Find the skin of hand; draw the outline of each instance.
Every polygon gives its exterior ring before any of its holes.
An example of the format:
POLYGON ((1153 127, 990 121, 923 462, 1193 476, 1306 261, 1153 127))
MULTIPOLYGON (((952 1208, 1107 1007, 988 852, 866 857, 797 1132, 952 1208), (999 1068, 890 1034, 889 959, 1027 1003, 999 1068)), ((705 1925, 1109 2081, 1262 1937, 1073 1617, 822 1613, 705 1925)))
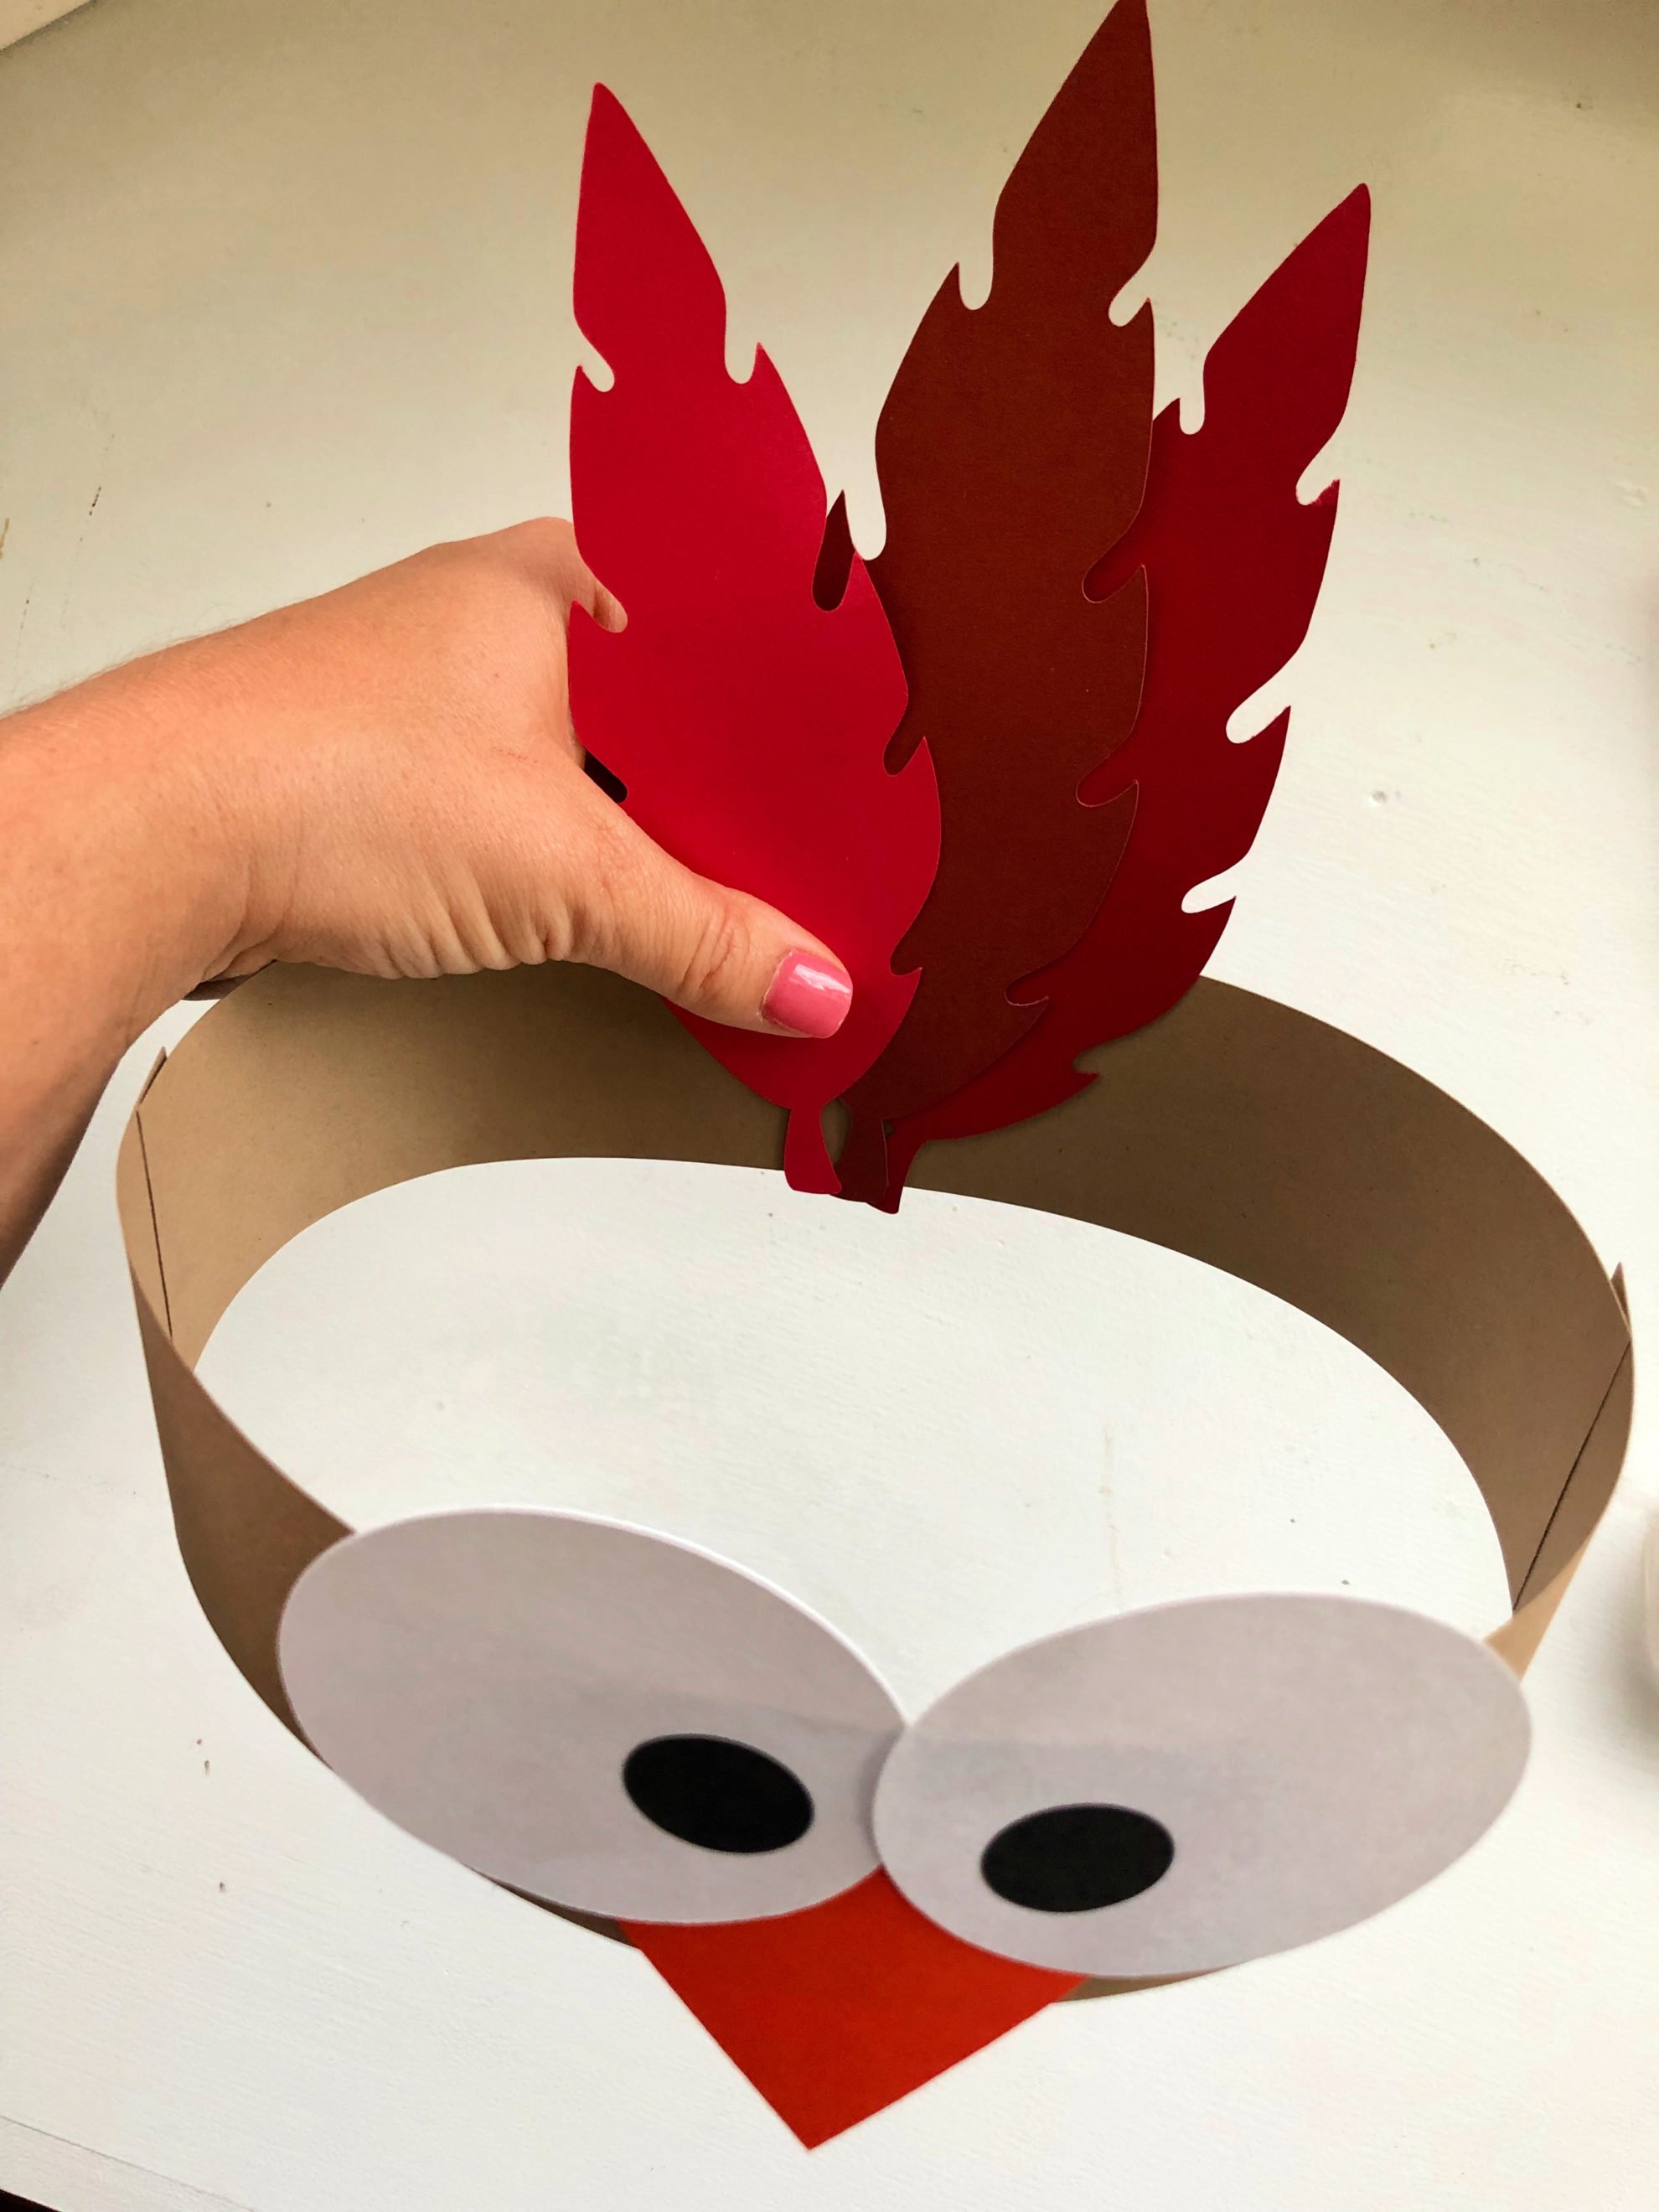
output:
POLYGON ((659 991, 682 1006, 740 1027, 820 1036, 834 1034, 851 1004, 848 974, 827 947, 762 902, 694 874, 660 850, 589 777, 568 711, 565 628, 573 606, 618 629, 624 612, 582 562, 568 523, 540 520, 428 550, 317 599, 126 665, 0 724, 0 1279, 39 1218, 121 1053, 159 1013, 210 978, 244 976, 274 959, 316 963, 386 977, 427 977, 560 959, 604 966, 659 991))

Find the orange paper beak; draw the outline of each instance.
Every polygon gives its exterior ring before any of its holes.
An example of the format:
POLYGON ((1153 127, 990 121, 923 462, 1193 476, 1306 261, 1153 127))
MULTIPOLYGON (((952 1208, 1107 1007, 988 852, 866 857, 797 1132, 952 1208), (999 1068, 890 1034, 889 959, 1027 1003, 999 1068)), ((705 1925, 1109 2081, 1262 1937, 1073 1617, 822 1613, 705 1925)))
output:
POLYGON ((879 1869, 842 1894, 795 1914, 748 1922, 697 1926, 627 1923, 626 1933, 804 2145, 811 2148, 903 2097, 1073 1989, 1082 1978, 1004 1960, 957 1939, 921 1914, 879 1869))

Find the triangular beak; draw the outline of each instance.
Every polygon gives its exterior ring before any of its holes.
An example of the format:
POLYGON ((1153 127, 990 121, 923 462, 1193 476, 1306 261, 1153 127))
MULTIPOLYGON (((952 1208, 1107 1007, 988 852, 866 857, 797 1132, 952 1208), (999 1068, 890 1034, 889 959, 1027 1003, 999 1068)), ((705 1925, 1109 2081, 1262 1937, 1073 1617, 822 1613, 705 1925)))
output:
POLYGON ((899 2100, 1073 1990, 1082 1978, 1003 1959, 959 1941, 916 1911, 880 1870, 836 1898, 794 1914, 747 1922, 696 1926, 626 1923, 626 1933, 804 2145, 812 2148, 899 2100))

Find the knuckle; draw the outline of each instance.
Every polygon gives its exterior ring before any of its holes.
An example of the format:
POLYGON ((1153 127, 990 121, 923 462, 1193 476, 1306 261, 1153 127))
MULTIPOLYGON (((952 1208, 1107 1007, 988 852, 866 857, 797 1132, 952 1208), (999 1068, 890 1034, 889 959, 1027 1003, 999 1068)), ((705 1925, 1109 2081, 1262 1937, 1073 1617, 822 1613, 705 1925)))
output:
POLYGON ((519 565, 542 589, 563 587, 582 569, 571 523, 560 519, 541 516, 517 526, 508 533, 513 553, 519 565))
POLYGON ((557 921, 562 930, 563 945, 550 956, 592 965, 610 965, 617 959, 627 931, 627 919, 639 902, 637 858, 630 850, 632 840, 621 819, 613 823, 601 818, 592 821, 579 851, 567 855, 567 892, 557 921))
POLYGON ((726 1002, 739 991, 747 964, 748 933, 732 908, 717 904, 697 921, 679 967, 674 995, 693 1004, 726 1002))

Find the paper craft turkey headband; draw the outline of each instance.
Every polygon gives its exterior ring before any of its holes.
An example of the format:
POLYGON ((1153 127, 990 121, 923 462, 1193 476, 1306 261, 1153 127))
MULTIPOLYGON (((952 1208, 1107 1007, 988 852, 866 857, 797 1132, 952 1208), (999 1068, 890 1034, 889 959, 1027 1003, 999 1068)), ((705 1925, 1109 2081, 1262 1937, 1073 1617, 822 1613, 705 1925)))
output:
POLYGON ((1330 532, 1332 495, 1304 508, 1293 487, 1340 412, 1357 319, 1364 202, 1346 202, 1270 281, 1210 356, 1201 431, 1160 417, 1145 455, 1151 332, 1105 313, 1152 238, 1151 113, 1144 18, 1124 0, 1034 137, 999 206, 992 298, 969 314, 946 283, 905 359, 878 437, 890 534, 872 581, 825 513, 811 459, 770 367, 727 380, 719 286, 682 212, 613 102, 597 100, 584 180, 578 305, 617 381, 575 398, 576 492, 584 545, 630 609, 624 635, 576 636, 580 724, 647 825, 685 857, 799 914, 850 960, 859 994, 843 1036, 817 1045, 708 1031, 613 978, 567 967, 420 986, 273 970, 209 1014, 150 1082, 123 1141, 119 1200, 181 1552, 209 1620, 258 1694, 373 1805, 495 1882, 640 1948, 801 2139, 815 2144, 896 2100, 1054 2000, 1211 1971, 1321 1936, 1406 1896, 1480 1835, 1517 1782, 1528 1734, 1517 1682, 1613 1491, 1630 1422, 1631 1351, 1622 1302, 1561 1200, 1494 1133, 1407 1068, 1300 1012, 1197 975, 1226 910, 1185 915, 1182 893, 1243 854, 1272 781, 1284 723, 1234 746, 1224 720, 1300 640, 1330 532), (270 1254, 331 1211, 402 1180, 489 1159, 620 1156, 770 1167, 828 1186, 822 1107, 848 1103, 842 1187, 890 1206, 902 1178, 1096 1223, 1191 1255, 1287 1300, 1364 1350, 1421 1402, 1464 1456, 1497 1524, 1515 1610, 1483 1644, 1411 1612, 1340 1596, 1243 1595, 1132 1610, 1008 1653, 909 1717, 836 1629, 742 1567, 664 1536, 577 1514, 498 1509, 429 1516, 355 1534, 264 1458, 196 1381, 192 1366, 228 1304, 270 1254), (1073 1072, 1079 1050, 1115 1036, 1092 1079, 1073 1072))

